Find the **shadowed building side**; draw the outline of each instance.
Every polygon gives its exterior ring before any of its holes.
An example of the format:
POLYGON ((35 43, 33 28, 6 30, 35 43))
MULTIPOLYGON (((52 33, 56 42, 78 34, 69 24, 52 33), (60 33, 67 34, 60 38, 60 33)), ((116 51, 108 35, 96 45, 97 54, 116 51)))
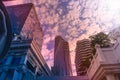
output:
POLYGON ((65 55, 64 53, 65 59, 66 69, 66 73, 68 76, 72 76, 72 70, 71 61, 69 49, 69 44, 66 40, 64 43, 64 47, 65 55))
POLYGON ((6 56, 11 43, 12 37, 12 30, 11 32, 12 28, 11 30, 11 25, 8 13, 4 5, 1 0, 0 1, 0 60, 1 60, 6 56))

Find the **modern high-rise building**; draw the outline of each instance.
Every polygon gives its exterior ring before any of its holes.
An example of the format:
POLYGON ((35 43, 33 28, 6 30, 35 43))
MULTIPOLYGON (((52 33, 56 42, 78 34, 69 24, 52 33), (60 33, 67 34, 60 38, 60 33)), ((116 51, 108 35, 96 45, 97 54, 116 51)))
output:
POLYGON ((71 76, 72 74, 71 63, 69 50, 69 46, 68 42, 64 40, 61 36, 57 36, 55 39, 55 43, 54 56, 54 67, 52 68, 53 70, 54 75, 59 76, 71 76))
POLYGON ((76 71, 78 76, 83 75, 85 75, 87 71, 87 69, 90 63, 89 64, 89 60, 92 56, 92 52, 91 43, 88 39, 82 39, 84 40, 77 41, 76 51, 75 58, 76 71), (86 65, 87 65, 87 66, 86 67, 86 65))
POLYGON ((36 14, 35 9, 33 4, 29 3, 30 4, 24 4, 11 6, 7 7, 8 13, 9 13, 12 25, 13 37, 12 43, 9 51, 8 52, 7 56, 1 61, 0 62, 0 80, 34 80, 39 76, 51 76, 51 73, 42 55, 41 54, 41 50, 43 39, 43 32, 36 14))

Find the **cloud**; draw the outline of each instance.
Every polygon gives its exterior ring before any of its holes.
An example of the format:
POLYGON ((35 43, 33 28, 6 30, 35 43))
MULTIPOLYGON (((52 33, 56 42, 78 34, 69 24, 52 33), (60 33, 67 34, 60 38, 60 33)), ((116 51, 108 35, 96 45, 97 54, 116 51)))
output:
MULTIPOLYGON (((116 10, 110 9, 107 2, 109 0, 103 1, 105 0, 51 0, 23 0, 24 2, 25 3, 29 3, 31 2, 35 4, 38 16, 40 21, 45 35, 42 49, 42 53, 50 68, 51 65, 53 65, 54 44, 54 39, 56 35, 62 35, 62 37, 70 43, 70 51, 72 64, 73 68, 73 73, 75 70, 74 61, 74 57, 75 53, 74 50, 76 45, 76 41, 79 40, 86 38, 87 38, 91 35, 97 33, 101 31, 108 31, 119 26, 120 24, 120 18, 119 13, 120 15, 120 9, 116 10)), ((13 4, 17 3, 18 0, 15 1, 17 2, 11 2, 11 4, 13 4)), ((20 1, 21 3, 22 1, 22 0, 20 1)))

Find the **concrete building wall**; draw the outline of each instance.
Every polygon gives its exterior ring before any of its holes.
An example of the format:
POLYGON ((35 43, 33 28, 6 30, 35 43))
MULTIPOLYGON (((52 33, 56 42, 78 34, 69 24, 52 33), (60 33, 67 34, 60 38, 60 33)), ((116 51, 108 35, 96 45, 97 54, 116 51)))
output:
POLYGON ((98 45, 96 45, 96 49, 97 51, 95 56, 94 56, 90 66, 87 72, 88 74, 89 79, 92 80, 97 80, 95 79, 99 80, 103 80, 101 79, 105 78, 105 80, 117 80, 117 77, 116 79, 115 75, 120 73, 120 63, 119 65, 120 61, 120 57, 119 59, 120 55, 120 37, 118 37, 117 40, 117 42, 112 46, 108 48, 100 48, 100 46, 98 45))

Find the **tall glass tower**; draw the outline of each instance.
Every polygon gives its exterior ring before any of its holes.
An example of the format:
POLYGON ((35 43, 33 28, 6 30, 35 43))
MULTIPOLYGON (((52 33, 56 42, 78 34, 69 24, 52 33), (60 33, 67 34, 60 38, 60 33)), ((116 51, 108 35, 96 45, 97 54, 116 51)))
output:
POLYGON ((70 55, 69 50, 69 46, 68 42, 64 40, 61 36, 57 36, 55 39, 55 43, 54 56, 54 64, 53 71, 54 75, 59 76, 71 76, 72 75, 71 64, 70 55))

